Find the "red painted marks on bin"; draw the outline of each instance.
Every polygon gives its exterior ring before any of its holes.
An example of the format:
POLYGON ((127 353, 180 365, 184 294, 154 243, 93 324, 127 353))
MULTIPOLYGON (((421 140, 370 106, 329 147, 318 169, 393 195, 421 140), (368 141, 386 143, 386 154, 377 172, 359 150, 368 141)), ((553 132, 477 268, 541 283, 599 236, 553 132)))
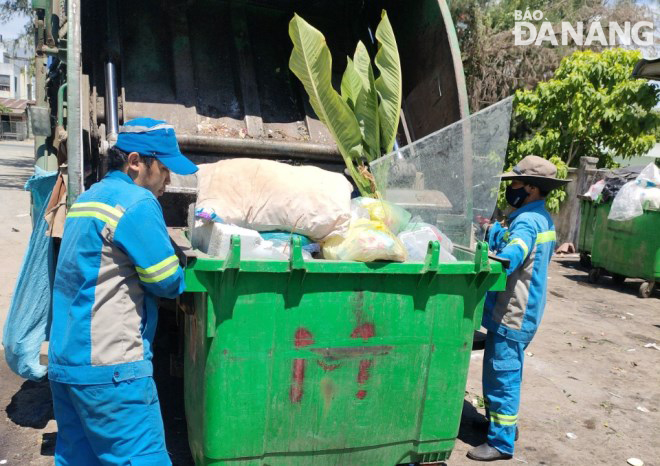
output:
POLYGON ((325 372, 330 372, 335 370, 339 368, 341 365, 340 363, 336 364, 327 364, 321 360, 317 360, 317 365, 322 368, 325 372))
MULTIPOLYGON (((351 335, 351 338, 361 338, 366 340, 375 336, 375 327, 373 323, 364 323, 355 328, 351 335)), ((358 385, 364 385, 368 380, 370 375, 369 370, 373 363, 372 359, 362 359, 359 364, 359 369, 357 377, 358 385)), ((357 391, 356 397, 361 400, 367 397, 367 392, 364 388, 357 391)))
POLYGON ((375 336, 375 327, 373 323, 365 323, 360 325, 354 329, 351 335, 351 338, 361 338, 366 340, 375 336))
MULTIPOLYGON (((387 354, 391 347, 329 348, 320 348, 311 350, 332 359, 348 358, 354 357, 358 354, 372 353, 372 358, 360 360, 357 381, 359 386, 365 385, 370 378, 370 370, 374 363, 373 356, 377 354, 387 354)), ((302 401, 306 364, 306 359, 297 358, 293 360, 292 379, 292 384, 290 388, 290 399, 292 403, 298 403, 302 401)), ((312 334, 306 328, 297 328, 294 337, 294 344, 297 349, 312 345, 314 341, 312 334)), ((351 338, 367 340, 375 336, 375 327, 373 323, 365 323, 357 326, 351 334, 351 338)), ((317 365, 327 372, 334 371, 340 367, 342 363, 329 364, 317 359, 317 365)), ((367 395, 367 389, 360 388, 355 396, 362 401, 367 395)))
POLYGON ((290 401, 293 403, 297 403, 301 401, 303 393, 303 387, 305 371, 305 359, 295 359, 293 364, 292 385, 290 389, 290 401))
MULTIPOLYGON (((293 360, 292 379, 292 384, 290 390, 290 401, 293 403, 297 403, 301 401, 303 394, 303 387, 305 374, 306 360, 304 359, 297 358, 293 360)), ((300 348, 311 345, 315 342, 310 331, 304 328, 298 328, 295 333, 294 340, 294 344, 296 348, 300 348)))
POLYGON ((294 342, 296 348, 308 346, 313 344, 314 342, 312 334, 307 329, 303 328, 298 328, 295 333, 294 342))
POLYGON ((359 369, 357 379, 358 384, 362 384, 366 383, 369 378, 369 369, 372 365, 372 361, 364 359, 360 361, 359 369))

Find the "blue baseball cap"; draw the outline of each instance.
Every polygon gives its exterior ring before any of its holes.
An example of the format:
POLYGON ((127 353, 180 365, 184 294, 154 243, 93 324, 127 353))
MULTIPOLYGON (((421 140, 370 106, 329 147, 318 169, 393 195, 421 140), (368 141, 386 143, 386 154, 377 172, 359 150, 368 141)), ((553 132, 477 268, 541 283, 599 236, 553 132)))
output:
POLYGON ((198 170, 197 166, 181 153, 176 138, 174 128, 166 122, 149 118, 137 118, 126 122, 120 127, 115 147, 127 153, 135 152, 143 156, 155 157, 172 172, 181 175, 189 175, 194 173, 198 170))

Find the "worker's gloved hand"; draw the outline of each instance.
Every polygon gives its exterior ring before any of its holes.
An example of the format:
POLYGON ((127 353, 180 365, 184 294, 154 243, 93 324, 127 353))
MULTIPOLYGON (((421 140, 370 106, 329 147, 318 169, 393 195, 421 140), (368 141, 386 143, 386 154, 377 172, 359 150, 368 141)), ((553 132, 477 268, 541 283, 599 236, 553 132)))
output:
POLYGON ((508 230, 507 228, 503 227, 501 223, 496 221, 489 228, 486 237, 490 250, 497 253, 502 249, 504 241, 504 236, 508 230))

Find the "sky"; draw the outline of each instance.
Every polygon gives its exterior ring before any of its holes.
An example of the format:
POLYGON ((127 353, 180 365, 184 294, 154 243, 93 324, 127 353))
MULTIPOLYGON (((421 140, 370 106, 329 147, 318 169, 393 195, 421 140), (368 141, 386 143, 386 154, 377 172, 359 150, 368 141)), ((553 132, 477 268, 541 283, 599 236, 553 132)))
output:
POLYGON ((24 31, 25 24, 31 19, 27 16, 18 16, 13 19, 7 23, 3 24, 0 24, 0 35, 2 35, 3 39, 11 39, 15 38, 24 31))

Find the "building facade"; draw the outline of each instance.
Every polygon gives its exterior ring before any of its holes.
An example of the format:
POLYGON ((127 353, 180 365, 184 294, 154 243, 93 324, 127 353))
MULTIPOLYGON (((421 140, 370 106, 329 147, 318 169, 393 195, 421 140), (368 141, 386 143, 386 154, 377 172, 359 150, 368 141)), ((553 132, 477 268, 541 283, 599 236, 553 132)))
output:
POLYGON ((14 40, 3 40, 0 35, 0 97, 5 98, 24 100, 34 100, 35 79, 30 69, 31 65, 31 61, 34 55, 33 51, 14 40))
POLYGON ((27 106, 34 101, 35 83, 34 74, 31 69, 35 52, 16 40, 4 40, 0 35, 0 139, 8 138, 21 140, 29 137, 29 133, 27 113, 27 106))

